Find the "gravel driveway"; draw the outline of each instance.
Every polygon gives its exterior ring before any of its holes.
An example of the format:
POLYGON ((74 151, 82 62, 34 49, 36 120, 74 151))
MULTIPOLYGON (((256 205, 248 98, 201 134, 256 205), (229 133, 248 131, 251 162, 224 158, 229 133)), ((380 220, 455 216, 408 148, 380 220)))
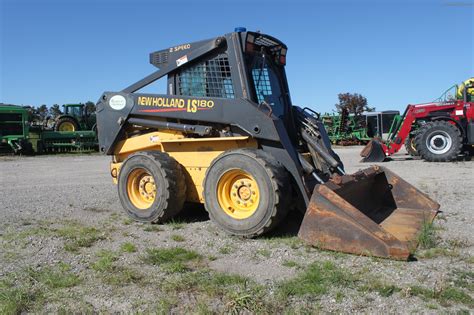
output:
MULTIPOLYGON (((295 236, 301 216, 288 217, 286 226, 265 237, 251 240, 245 240, 225 235, 214 226, 201 206, 189 205, 178 218, 167 224, 151 225, 132 222, 123 212, 109 174, 109 157, 98 155, 68 155, 25 157, 0 157, 0 312, 128 312, 137 311, 167 313, 308 313, 318 312, 409 313, 414 312, 435 313, 456 312, 467 313, 474 308, 474 247, 473 243, 474 203, 473 185, 474 161, 450 163, 427 163, 400 153, 390 162, 380 163, 440 202, 442 212, 435 221, 434 228, 428 232, 426 246, 415 253, 416 261, 402 262, 328 252, 304 246, 295 236)), ((359 162, 360 147, 336 148, 349 173, 368 166, 359 162)))

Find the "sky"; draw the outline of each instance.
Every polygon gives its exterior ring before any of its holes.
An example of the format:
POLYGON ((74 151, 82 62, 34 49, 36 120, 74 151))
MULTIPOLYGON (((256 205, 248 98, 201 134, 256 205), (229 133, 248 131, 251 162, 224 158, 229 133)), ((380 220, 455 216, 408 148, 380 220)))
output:
MULTIPOLYGON (((434 100, 452 85, 474 76, 474 0, 350 1, 317 1, 247 0, 235 1, 83 0, 0 0, 0 102, 22 105, 60 104, 96 101, 104 91, 119 91, 156 70, 149 62, 149 53, 176 45, 219 36, 233 31, 235 27, 241 26, 274 36, 288 45, 286 70, 293 104, 310 107, 319 112, 334 111, 338 93, 360 93, 368 99, 369 105, 379 110, 395 109, 403 111, 406 105, 434 100)), ((155 87, 157 93, 165 93, 161 83, 155 87)))

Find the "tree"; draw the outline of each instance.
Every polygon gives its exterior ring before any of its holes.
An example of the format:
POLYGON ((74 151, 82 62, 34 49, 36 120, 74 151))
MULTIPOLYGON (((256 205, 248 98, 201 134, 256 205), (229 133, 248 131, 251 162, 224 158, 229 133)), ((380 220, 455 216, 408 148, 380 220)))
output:
POLYGON ((53 104, 49 110, 49 115, 53 118, 54 118, 62 114, 63 114, 60 108, 60 105, 56 104, 53 104))
POLYGON ((368 106, 367 99, 363 96, 357 93, 351 94, 353 93, 338 93, 339 104, 336 104, 336 107, 339 113, 346 112, 349 114, 354 114, 355 116, 359 116, 365 111, 374 111, 375 109, 368 106))
POLYGON ((85 108, 87 113, 90 114, 92 114, 96 112, 96 107, 95 103, 91 102, 92 101, 87 101, 85 104, 85 108))
POLYGON ((34 107, 31 108, 31 116, 33 121, 44 121, 48 115, 48 107, 44 104, 36 108, 34 107))

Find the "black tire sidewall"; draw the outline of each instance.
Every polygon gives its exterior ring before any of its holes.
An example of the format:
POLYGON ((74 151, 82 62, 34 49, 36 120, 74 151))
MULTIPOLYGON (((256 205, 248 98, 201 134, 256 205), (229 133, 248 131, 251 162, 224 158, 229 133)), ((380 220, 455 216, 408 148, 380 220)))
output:
POLYGON ((163 215, 166 204, 166 194, 169 194, 169 186, 168 188, 163 174, 158 164, 148 156, 139 154, 139 155, 132 156, 124 162, 119 174, 118 187, 119 198, 124 209, 129 216, 135 220, 142 222, 151 222, 156 220, 163 215), (127 189, 127 181, 130 173, 137 168, 143 168, 153 177, 157 190, 155 199, 152 205, 147 209, 140 209, 134 206, 130 200, 127 189))
POLYGON ((416 145, 423 158, 432 161, 450 161, 456 158, 462 146, 459 132, 455 126, 451 126, 449 122, 440 121, 436 121, 431 123, 424 129, 417 142, 416 145), (438 131, 442 131, 447 133, 451 139, 451 145, 450 149, 446 152, 442 154, 437 154, 430 151, 426 145, 428 138, 434 136, 438 131))
POLYGON ((265 167, 252 157, 242 154, 236 153, 224 156, 215 161, 209 171, 205 179, 204 191, 205 197, 205 205, 211 217, 220 227, 233 234, 245 236, 255 234, 265 227, 274 214, 272 212, 276 203, 273 184, 271 179, 265 167), (245 171, 254 178, 258 185, 260 197, 259 205, 256 211, 249 217, 245 219, 235 219, 226 214, 220 207, 217 196, 217 188, 219 180, 223 174, 232 169, 239 169, 245 171))

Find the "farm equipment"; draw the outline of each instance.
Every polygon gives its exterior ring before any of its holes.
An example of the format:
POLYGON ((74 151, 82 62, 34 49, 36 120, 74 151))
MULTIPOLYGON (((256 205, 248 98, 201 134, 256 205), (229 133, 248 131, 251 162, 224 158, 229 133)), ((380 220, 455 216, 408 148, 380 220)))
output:
POLYGON ((358 116, 352 114, 348 114, 346 110, 338 114, 326 114, 321 116, 321 119, 327 132, 332 144, 346 145, 361 144, 365 144, 375 137, 385 138, 390 134, 391 130, 396 124, 394 122, 400 119, 399 111, 365 112, 358 116))
POLYGON ((63 131, 72 132, 82 130, 91 130, 95 131, 96 127, 96 119, 95 114, 88 112, 85 104, 63 104, 64 114, 60 115, 55 119, 54 130, 57 131, 63 131))
POLYGON ((125 211, 133 219, 143 222, 162 222, 170 219, 182 209, 185 201, 203 203, 213 222, 229 234, 245 237, 259 236, 284 223, 289 210, 295 208, 305 213, 298 235, 307 243, 325 249, 405 260, 416 245, 418 233, 423 224, 431 222, 440 208, 437 203, 393 173, 381 167, 371 167, 349 176, 331 145, 322 123, 313 110, 292 105, 285 73, 287 46, 273 36, 239 30, 220 37, 176 46, 150 54, 150 63, 160 69, 119 92, 105 92, 96 104, 100 152, 113 156, 109 171, 118 189, 118 196, 125 211), (167 94, 144 94, 138 90, 167 75, 167 94))
POLYGON ((47 130, 39 125, 33 126, 29 120, 29 112, 27 108, 19 106, 13 105, 0 104, 0 152, 12 152, 16 154, 36 154, 59 152, 84 152, 95 151, 97 147, 97 139, 96 132, 91 130, 85 131, 59 131, 47 130))
POLYGON ((392 155, 399 151, 404 143, 410 155, 420 155, 424 160, 432 162, 443 162, 455 160, 465 147, 474 145, 474 77, 456 87, 455 97, 446 97, 446 93, 435 102, 412 105, 408 105, 402 117, 385 143, 377 138, 368 143, 361 153, 363 162, 382 162, 392 155))

